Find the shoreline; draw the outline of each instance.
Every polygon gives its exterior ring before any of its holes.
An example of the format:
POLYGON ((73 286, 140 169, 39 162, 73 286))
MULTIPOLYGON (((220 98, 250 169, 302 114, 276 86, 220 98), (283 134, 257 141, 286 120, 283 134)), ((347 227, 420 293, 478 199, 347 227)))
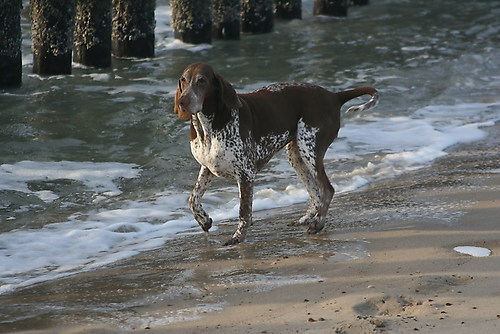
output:
POLYGON ((234 227, 234 223, 218 223, 219 228, 208 236, 198 233, 168 241, 164 247, 101 269, 31 286, 0 297, 0 310, 8 310, 19 317, 10 322, 0 322, 0 330, 14 333, 165 333, 201 333, 210 330, 219 333, 285 333, 289 332, 340 333, 407 333, 411 331, 449 333, 496 332, 500 326, 500 288, 497 283, 500 275, 500 232, 498 228, 500 212, 500 124, 484 129, 490 133, 487 139, 451 148, 448 155, 426 168, 373 184, 362 191, 335 196, 331 206, 326 230, 318 235, 307 236, 302 228, 285 226, 289 218, 299 216, 303 205, 255 213, 255 223, 245 243, 234 247, 220 247, 234 227), (454 252, 455 246, 475 246, 489 248, 493 253, 483 259, 454 252))

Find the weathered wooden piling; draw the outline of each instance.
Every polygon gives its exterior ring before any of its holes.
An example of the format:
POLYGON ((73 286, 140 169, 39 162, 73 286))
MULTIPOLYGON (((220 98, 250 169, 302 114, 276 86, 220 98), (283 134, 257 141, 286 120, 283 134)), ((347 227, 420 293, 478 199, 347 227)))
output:
POLYGON ((134 57, 143 58, 154 57, 155 36, 154 32, 155 26, 155 14, 156 0, 112 0, 113 7, 112 32, 112 51, 115 56, 120 57, 134 57))
POLYGON ((242 32, 252 33, 256 34, 261 33, 267 33, 273 30, 274 25, 273 0, 241 0, 241 22, 242 32))
POLYGON ((71 74, 73 39, 73 33, 75 6, 75 0, 31 0, 31 7, 30 14, 32 22, 33 62, 33 72, 39 74, 46 75, 67 74, 71 74))
POLYGON ((367 5, 369 4, 369 0, 352 0, 352 4, 355 6, 360 6, 367 5))
POLYGON ((349 4, 349 0, 314 0, 313 14, 316 15, 343 16, 347 16, 349 4))
POLYGON ((276 17, 284 19, 302 19, 302 0, 275 0, 275 13, 276 17))
POLYGON ((241 21, 241 0, 213 0, 213 34, 216 38, 225 39, 240 39, 241 21))
POLYGON ((212 22, 211 1, 203 0, 171 0, 170 5, 172 9, 172 26, 175 38, 179 39, 186 43, 196 44, 207 43, 211 43, 212 29, 212 22))
POLYGON ((22 0, 0 0, 0 87, 15 87, 21 85, 22 70, 21 47, 21 37, 20 14, 22 6, 22 0))
POLYGON ((73 60, 78 63, 88 66, 98 67, 102 68, 111 66, 111 0, 76 0, 75 28, 74 33, 74 49, 73 60))

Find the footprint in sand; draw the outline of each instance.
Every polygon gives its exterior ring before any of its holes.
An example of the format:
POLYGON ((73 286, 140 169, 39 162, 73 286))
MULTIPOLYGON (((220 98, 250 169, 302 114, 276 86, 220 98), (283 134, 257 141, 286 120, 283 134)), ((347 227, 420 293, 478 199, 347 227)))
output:
POLYGON ((378 316, 384 315, 385 316, 390 316, 402 313, 407 312, 411 313, 411 309, 421 305, 421 303, 414 299, 409 297, 401 296, 396 297, 386 296, 381 296, 368 299, 365 301, 354 306, 353 308, 356 313, 363 317, 378 316))
POLYGON ((467 275, 423 275, 417 279, 416 283, 414 286, 414 291, 420 294, 427 295, 433 295, 431 294, 446 292, 452 290, 458 286, 466 285, 472 282, 473 278, 467 275))

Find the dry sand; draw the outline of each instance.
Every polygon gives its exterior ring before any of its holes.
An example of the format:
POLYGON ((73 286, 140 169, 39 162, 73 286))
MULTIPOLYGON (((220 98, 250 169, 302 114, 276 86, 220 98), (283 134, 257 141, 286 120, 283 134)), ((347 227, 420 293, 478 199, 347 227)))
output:
POLYGON ((314 236, 306 236, 301 229, 285 226, 290 216, 296 217, 303 208, 258 213, 247 243, 232 247, 221 247, 222 241, 229 236, 235 224, 224 224, 208 237, 198 234, 167 243, 164 249, 146 253, 111 267, 32 287, 1 298, 2 310, 9 303, 27 314, 44 305, 52 310, 0 325, 0 331, 42 333, 351 333, 500 333, 500 175, 499 126, 489 129, 491 135, 487 140, 458 148, 429 168, 373 185, 364 191, 335 197, 330 212, 331 222, 326 231, 314 236), (454 246, 478 246, 490 249, 493 253, 487 257, 474 257, 454 252, 454 246))

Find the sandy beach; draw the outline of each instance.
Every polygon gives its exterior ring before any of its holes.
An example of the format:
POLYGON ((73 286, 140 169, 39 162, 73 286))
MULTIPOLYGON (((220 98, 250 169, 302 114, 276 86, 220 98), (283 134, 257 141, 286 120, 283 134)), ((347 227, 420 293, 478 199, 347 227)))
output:
POLYGON ((235 226, 229 222, 218 223, 219 228, 208 236, 196 233, 167 242, 165 247, 102 269, 32 286, 0 297, 0 307, 13 321, 0 323, 1 332, 50 333, 374 333, 382 332, 397 333, 495 333, 500 331, 500 175, 499 125, 487 129, 490 135, 486 140, 453 148, 448 155, 427 168, 374 184, 362 191, 336 196, 330 210, 330 221, 325 231, 317 235, 306 235, 302 229, 285 225, 291 218, 299 216, 302 206, 256 213, 254 226, 246 243, 232 247, 221 247, 235 226), (476 246, 491 250, 491 256, 476 257, 455 252, 455 246, 476 246))

